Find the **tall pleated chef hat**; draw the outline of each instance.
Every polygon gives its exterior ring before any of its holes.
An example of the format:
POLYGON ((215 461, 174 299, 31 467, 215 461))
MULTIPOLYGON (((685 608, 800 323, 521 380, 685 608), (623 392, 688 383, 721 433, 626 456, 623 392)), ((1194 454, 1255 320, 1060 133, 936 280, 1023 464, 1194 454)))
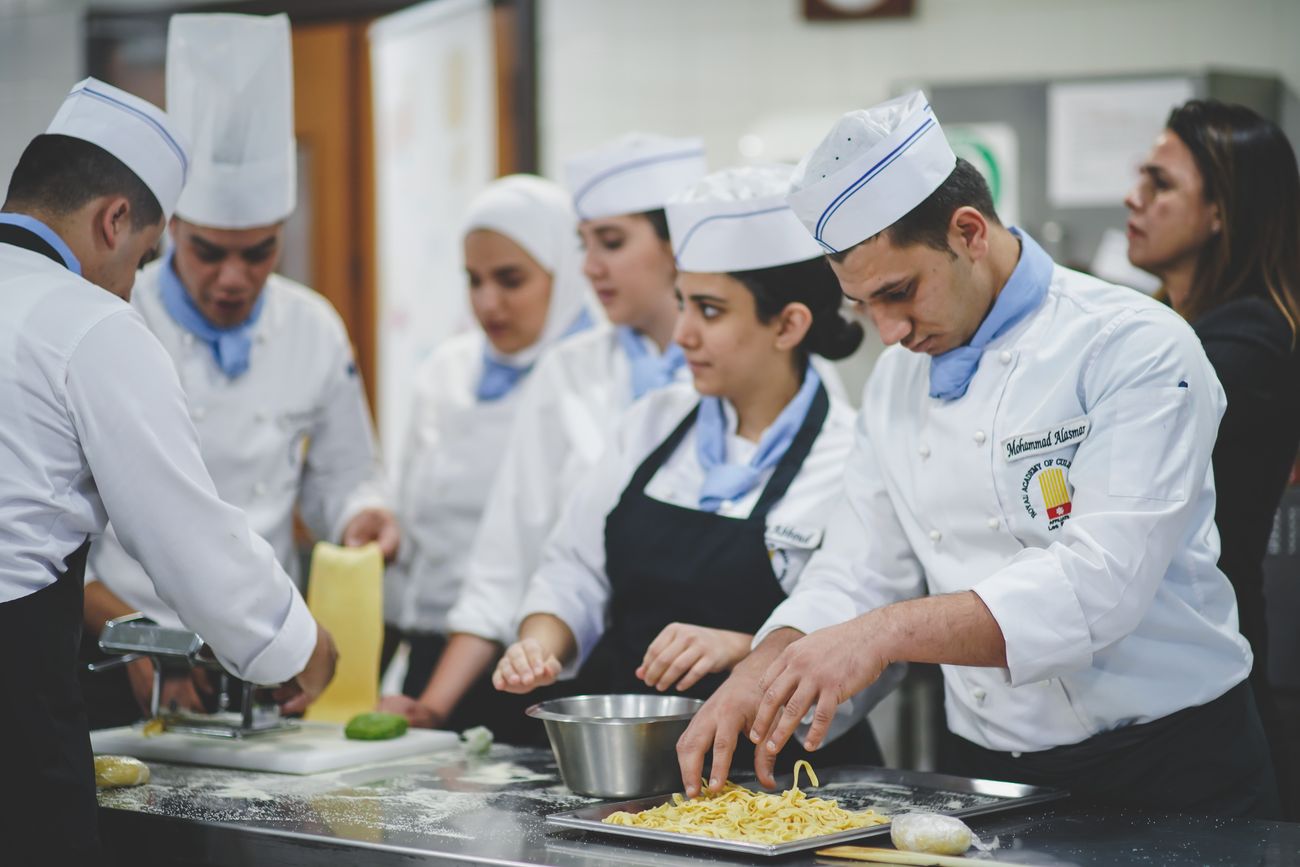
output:
POLYGON ((190 163, 187 139, 171 117, 147 101, 93 78, 86 78, 73 87, 45 132, 77 138, 91 143, 110 153, 128 167, 152 192, 167 217, 172 213, 185 182, 190 163))
POLYGON ((294 113, 289 19, 286 15, 260 16, 237 14, 177 14, 170 19, 166 66, 167 106, 172 117, 193 143, 193 169, 176 208, 179 217, 211 228, 242 229, 274 224, 290 216, 296 204, 296 147, 293 133, 294 113))
POLYGON ((945 181, 955 166, 955 157, 923 92, 917 91, 870 108, 846 113, 817 147, 800 162, 793 179, 788 203, 818 243, 828 252, 840 252, 883 231, 916 207, 945 181))
POLYGON ((794 167, 786 164, 770 164, 729 168, 709 175, 675 196, 665 207, 674 252, 679 270, 704 273, 722 273, 767 268, 821 257, 822 247, 810 236, 786 202, 794 167))
POLYGON ((699 138, 671 138, 652 134, 630 133, 594 149, 577 154, 566 160, 565 171, 567 185, 572 195, 574 207, 580 220, 646 212, 663 208, 673 194, 698 180, 706 171, 704 146, 699 138))

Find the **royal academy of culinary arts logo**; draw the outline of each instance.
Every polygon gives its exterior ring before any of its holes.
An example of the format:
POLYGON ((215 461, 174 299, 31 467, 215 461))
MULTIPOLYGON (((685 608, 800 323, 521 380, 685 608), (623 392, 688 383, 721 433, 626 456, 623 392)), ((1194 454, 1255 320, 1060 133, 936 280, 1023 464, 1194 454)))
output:
POLYGON ((1048 530, 1057 530, 1068 520, 1072 508, 1070 487, 1068 481, 1069 460, 1065 458, 1049 458, 1026 467, 1021 484, 1022 504, 1031 518, 1037 519, 1040 515, 1046 520, 1048 530))

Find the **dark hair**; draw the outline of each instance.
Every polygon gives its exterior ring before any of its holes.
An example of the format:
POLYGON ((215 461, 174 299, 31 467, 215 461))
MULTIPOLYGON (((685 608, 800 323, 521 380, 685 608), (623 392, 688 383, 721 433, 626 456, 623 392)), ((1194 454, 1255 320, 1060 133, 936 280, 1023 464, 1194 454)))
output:
POLYGON ((1165 126, 1187 146, 1202 177, 1204 200, 1218 206, 1222 230, 1201 248, 1183 314, 1190 321, 1233 299, 1253 294, 1269 296, 1290 324, 1294 342, 1300 317, 1300 174, 1291 144, 1277 125, 1244 106, 1209 100, 1192 100, 1172 111, 1165 126))
MULTIPOLYGON (((971 163, 959 157, 953 170, 944 182, 919 204, 881 233, 886 234, 892 244, 898 247, 906 247, 920 244, 953 255, 948 239, 951 217, 957 209, 966 206, 973 207, 993 224, 1001 225, 993 204, 991 192, 985 179, 971 163)), ((834 261, 841 262, 855 246, 829 255, 834 261)))
POLYGON ((659 208, 637 214, 650 222, 658 238, 663 241, 670 241, 670 236, 665 209, 659 208))
POLYGON ((81 139, 57 134, 43 134, 35 137, 21 155, 11 177, 4 208, 29 208, 55 215, 63 215, 75 211, 93 199, 103 196, 124 196, 129 202, 131 228, 137 231, 157 224, 163 218, 163 211, 157 199, 145 183, 119 159, 97 145, 81 139))
POLYGON ((851 355, 861 343, 864 333, 860 323, 847 321, 840 313, 843 298, 838 280, 824 257, 761 269, 733 272, 728 275, 747 288, 754 296, 759 322, 767 323, 791 303, 804 303, 812 313, 812 324, 797 350, 805 360, 811 352, 836 361, 851 355))

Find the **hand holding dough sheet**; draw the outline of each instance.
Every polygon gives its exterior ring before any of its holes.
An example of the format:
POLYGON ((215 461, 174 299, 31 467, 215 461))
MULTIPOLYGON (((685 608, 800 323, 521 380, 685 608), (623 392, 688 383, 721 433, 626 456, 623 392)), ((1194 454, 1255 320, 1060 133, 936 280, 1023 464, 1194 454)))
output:
POLYGON ((321 541, 313 550, 307 597, 308 606, 318 623, 331 633, 338 649, 338 662, 333 681, 304 715, 307 720, 346 723, 358 714, 373 710, 379 698, 379 667, 383 633, 382 590, 383 560, 378 546, 374 543, 358 548, 344 548, 321 541))
POLYGON ((840 808, 835 801, 809 797, 798 788, 799 772, 805 768, 814 788, 820 783, 808 762, 801 760, 795 764, 795 777, 790 789, 780 794, 757 793, 729 782, 719 793, 706 793, 689 800, 675 793, 671 802, 634 814, 616 811, 603 820, 607 823, 648 828, 665 831, 756 843, 773 844, 887 824, 890 819, 871 810, 856 813, 840 808))

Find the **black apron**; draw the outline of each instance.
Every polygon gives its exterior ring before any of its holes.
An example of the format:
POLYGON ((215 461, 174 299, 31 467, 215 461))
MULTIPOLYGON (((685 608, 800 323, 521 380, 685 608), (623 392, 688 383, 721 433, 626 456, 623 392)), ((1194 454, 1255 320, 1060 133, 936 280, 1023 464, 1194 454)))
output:
MULTIPOLYGON (((77 671, 83 612, 84 576, 89 540, 65 558, 65 569, 53 584, 27 596, 0 604, 0 693, 5 699, 0 711, 0 766, 4 774, 6 795, 0 798, 0 849, 16 863, 89 863, 98 855, 96 794, 91 746, 77 671)), ((0 242, 37 252, 63 265, 56 251, 36 234, 12 224, 0 224, 0 242)))
MULTIPOLYGON (((747 519, 732 518, 662 502, 646 495, 643 489, 674 451, 697 420, 698 405, 639 466, 614 509, 608 514, 605 529, 606 571, 611 588, 607 630, 596 652, 607 669, 607 692, 652 693, 656 691, 634 675, 648 647, 663 629, 675 621, 753 635, 786 596, 774 572, 766 544, 766 515, 780 501, 799 472, 821 430, 830 408, 825 388, 819 387, 804 421, 747 519)), ((833 763, 881 764, 879 749, 865 721, 811 756, 793 738, 778 760, 778 771, 807 756, 823 767, 833 763)), ((726 673, 710 674, 683 694, 706 700, 725 679, 726 673)), ((752 759, 753 747, 742 733, 732 770, 741 772, 752 759)))
POLYGON ((1282 816, 1267 743, 1248 682, 1244 681, 1214 700, 1152 721, 1103 732, 1076 744, 1017 755, 989 750, 954 735, 955 767, 942 770, 975 777, 1064 788, 1071 792, 1073 803, 1111 807, 1129 807, 1221 817, 1229 816, 1276 820, 1282 816))

